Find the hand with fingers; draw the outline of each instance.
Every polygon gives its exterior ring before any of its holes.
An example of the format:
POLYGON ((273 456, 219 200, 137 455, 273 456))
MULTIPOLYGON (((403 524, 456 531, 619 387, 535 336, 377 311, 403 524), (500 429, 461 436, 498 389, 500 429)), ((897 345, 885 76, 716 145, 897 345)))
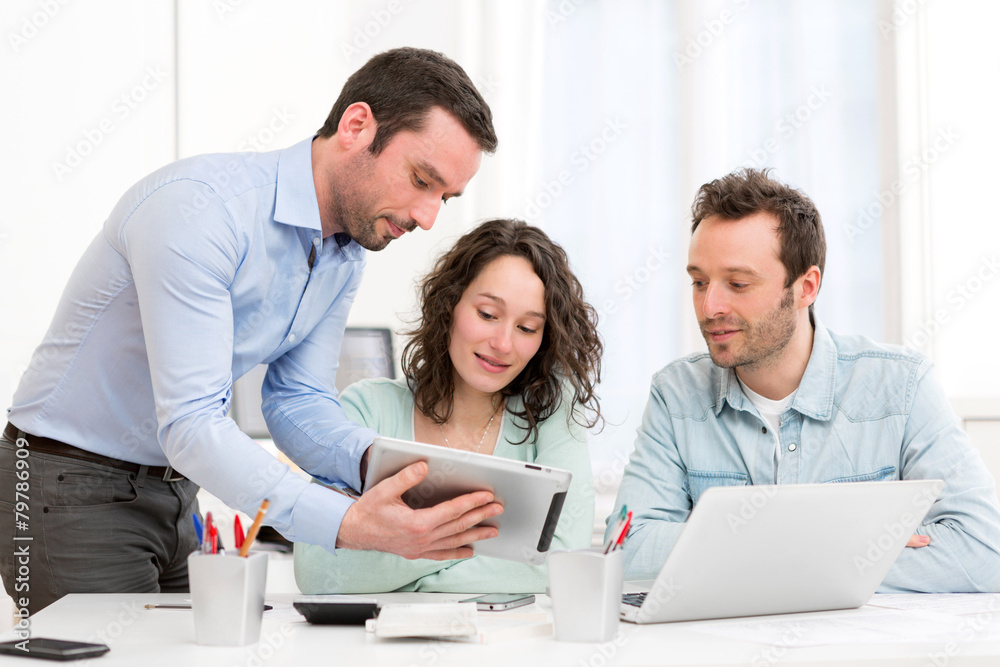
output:
POLYGON ((930 542, 930 538, 931 537, 917 534, 913 534, 905 546, 915 548, 927 546, 930 542))
POLYGON ((341 524, 336 543, 337 548, 381 551, 396 554, 409 559, 421 558, 439 560, 467 558, 473 555, 470 544, 475 541, 497 537, 497 528, 477 525, 485 520, 499 515, 504 510, 500 504, 493 501, 492 493, 485 491, 466 494, 428 508, 412 509, 401 499, 404 493, 418 484, 426 477, 428 470, 426 462, 417 462, 377 484, 361 496, 346 512, 341 524))

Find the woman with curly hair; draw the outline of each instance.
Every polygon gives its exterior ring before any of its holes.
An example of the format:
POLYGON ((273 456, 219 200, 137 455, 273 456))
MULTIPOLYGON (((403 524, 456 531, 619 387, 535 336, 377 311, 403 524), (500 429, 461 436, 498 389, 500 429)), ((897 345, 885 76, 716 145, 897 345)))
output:
MULTIPOLYGON (((439 259, 420 287, 421 315, 402 354, 405 380, 371 379, 346 387, 340 398, 348 417, 384 435, 570 470, 574 475, 550 549, 589 547, 594 513, 591 467, 584 431, 602 420, 595 390, 600 374, 602 345, 596 330, 596 311, 584 300, 582 286, 570 269, 565 251, 538 228, 513 220, 489 220, 466 234, 439 259)), ((408 560, 385 552, 338 550, 333 554, 318 546, 299 543, 295 548, 295 577, 302 593, 368 593, 392 591, 543 593, 547 582, 547 568, 480 556, 451 561, 408 560)))

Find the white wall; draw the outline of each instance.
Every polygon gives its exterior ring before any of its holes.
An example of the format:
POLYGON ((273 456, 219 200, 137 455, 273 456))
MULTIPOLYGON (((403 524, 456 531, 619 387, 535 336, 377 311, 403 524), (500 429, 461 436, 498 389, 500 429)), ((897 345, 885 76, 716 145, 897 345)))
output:
POLYGON ((946 391, 952 397, 988 400, 1000 414, 1000 361, 994 349, 996 334, 1000 329, 1000 213, 992 200, 998 189, 1000 133, 996 112, 1000 105, 1000 43, 995 32, 1000 22, 1000 3, 969 0, 957 0, 945 3, 927 3, 922 11, 906 12, 907 3, 899 2, 892 33, 897 38, 899 113, 898 181, 905 185, 899 198, 903 339, 933 357, 946 391))

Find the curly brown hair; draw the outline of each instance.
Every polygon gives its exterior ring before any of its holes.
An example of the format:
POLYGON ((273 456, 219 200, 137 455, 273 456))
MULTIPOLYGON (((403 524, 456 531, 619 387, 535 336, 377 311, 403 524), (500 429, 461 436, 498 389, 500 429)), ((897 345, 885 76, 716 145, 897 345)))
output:
POLYGON ((565 251, 542 231, 519 220, 497 219, 485 222, 464 235, 437 262, 420 286, 421 312, 402 354, 402 367, 418 409, 438 424, 446 422, 452 414, 454 388, 453 367, 449 355, 450 335, 455 307, 470 284, 489 263, 502 256, 522 257, 529 262, 545 287, 546 319, 542 341, 538 350, 518 376, 498 393, 505 397, 520 396, 524 410, 516 411, 508 403, 507 412, 527 426, 528 433, 519 445, 530 438, 537 441, 538 425, 559 409, 565 391, 572 390, 571 411, 578 424, 590 428, 602 421, 596 387, 599 382, 603 344, 597 331, 597 312, 584 298, 582 285, 571 270, 565 251))

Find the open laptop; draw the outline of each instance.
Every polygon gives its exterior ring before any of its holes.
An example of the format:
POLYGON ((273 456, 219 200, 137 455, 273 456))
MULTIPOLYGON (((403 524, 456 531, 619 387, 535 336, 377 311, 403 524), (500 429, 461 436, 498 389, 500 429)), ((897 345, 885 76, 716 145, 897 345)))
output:
POLYGON ((624 594, 620 618, 637 624, 853 608, 867 603, 943 488, 942 480, 909 480, 905 481, 821 484, 713 487, 704 492, 691 513, 680 536, 648 593, 624 594))

